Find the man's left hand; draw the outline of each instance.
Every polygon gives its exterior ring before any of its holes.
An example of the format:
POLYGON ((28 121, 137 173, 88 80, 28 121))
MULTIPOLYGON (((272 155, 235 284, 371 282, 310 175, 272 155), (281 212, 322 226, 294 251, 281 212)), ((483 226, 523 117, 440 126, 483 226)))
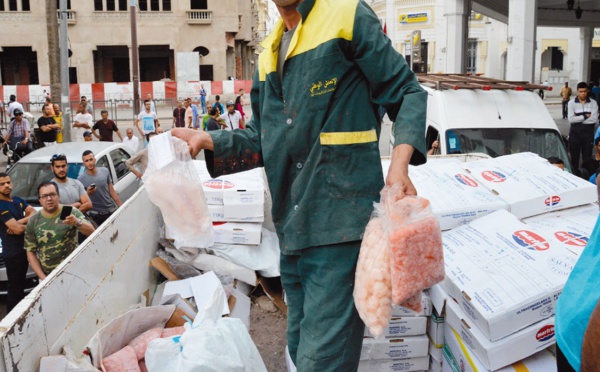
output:
POLYGON ((76 226, 78 222, 79 219, 72 214, 68 216, 67 216, 63 222, 63 224, 67 224, 72 226, 76 226))
POLYGON ((405 195, 417 196, 417 191, 409 177, 408 172, 408 166, 411 157, 415 149, 411 145, 405 144, 401 144, 393 148, 392 156, 392 160, 386 180, 386 185, 391 186, 399 183, 405 195))

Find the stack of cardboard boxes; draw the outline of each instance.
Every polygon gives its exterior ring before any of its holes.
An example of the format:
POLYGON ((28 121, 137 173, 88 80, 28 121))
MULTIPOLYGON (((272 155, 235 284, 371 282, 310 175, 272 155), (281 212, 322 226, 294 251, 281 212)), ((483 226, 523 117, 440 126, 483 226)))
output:
POLYGON ((209 211, 213 224, 215 235, 215 243, 232 244, 257 245, 261 243, 261 230, 265 217, 265 189, 262 168, 250 171, 220 177, 213 179, 208 172, 204 161, 193 161, 203 187, 209 211))
POLYGON ((428 294, 424 293, 422 297, 423 312, 417 313, 400 306, 394 306, 390 323, 386 328, 381 339, 374 339, 366 328, 360 359, 358 372, 375 371, 381 372, 390 371, 418 371, 427 370, 429 365, 429 344, 426 334, 428 316, 431 315, 431 301, 428 294))
MULTIPOLYGON (((554 344, 554 311, 556 302, 568 277, 592 231, 598 216, 598 204, 592 204, 597 198, 595 186, 555 167, 533 154, 518 154, 494 159, 458 164, 464 173, 459 178, 457 169, 450 169, 450 173, 456 172, 454 179, 463 181, 473 188, 482 187, 481 191, 498 196, 507 206, 481 216, 477 204, 464 203, 466 216, 475 216, 468 224, 455 227, 443 234, 446 281, 429 289, 433 309, 428 326, 431 360, 430 371, 509 371, 525 367, 532 371, 552 371, 556 369, 554 355, 547 349, 554 344)), ((451 181, 451 174, 437 171, 434 163, 419 172, 432 172, 434 181, 421 180, 417 175, 415 185, 421 195, 428 198, 448 190, 447 186, 441 186, 440 179, 451 181), (430 191, 432 184, 441 188, 436 192, 430 191), (430 183, 430 187, 423 187, 419 183, 430 183)), ((439 207, 432 201, 433 210, 442 219, 439 207)))

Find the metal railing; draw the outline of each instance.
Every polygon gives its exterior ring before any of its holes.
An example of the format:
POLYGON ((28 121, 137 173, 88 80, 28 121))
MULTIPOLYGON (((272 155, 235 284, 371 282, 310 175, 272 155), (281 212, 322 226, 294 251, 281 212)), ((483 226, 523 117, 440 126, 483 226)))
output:
MULTIPOLYGON (((76 12, 71 10, 67 10, 67 24, 71 24, 72 25, 76 24, 76 12)), ((57 10, 57 17, 60 22, 60 10, 57 10)))
POLYGON ((187 23, 190 24, 211 24, 212 22, 212 11, 206 10, 189 10, 191 11, 186 11, 187 23))

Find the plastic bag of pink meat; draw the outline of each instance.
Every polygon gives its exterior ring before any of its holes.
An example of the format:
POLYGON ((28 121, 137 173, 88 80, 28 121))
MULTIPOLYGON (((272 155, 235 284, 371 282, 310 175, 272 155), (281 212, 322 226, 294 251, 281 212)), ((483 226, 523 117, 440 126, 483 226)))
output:
POLYGON ((170 133, 165 133, 152 138, 148 147, 148 166, 143 176, 143 180, 150 200, 160 209, 164 220, 174 240, 174 244, 177 249, 192 247, 197 248, 208 248, 214 244, 214 235, 212 221, 209 214, 202 185, 194 166, 186 143, 178 138, 172 137, 170 133))
POLYGON ((372 335, 376 338, 381 337, 391 318, 393 304, 403 306, 417 312, 422 311, 421 292, 444 279, 444 268, 441 232, 437 218, 432 212, 427 199, 413 196, 405 196, 399 185, 383 188, 381 195, 381 202, 374 205, 375 209, 365 231, 356 270, 354 296, 356 308, 372 335))

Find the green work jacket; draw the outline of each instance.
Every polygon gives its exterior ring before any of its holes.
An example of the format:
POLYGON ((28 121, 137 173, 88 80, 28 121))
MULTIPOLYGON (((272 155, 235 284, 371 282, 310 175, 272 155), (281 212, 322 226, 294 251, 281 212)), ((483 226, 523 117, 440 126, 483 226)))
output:
POLYGON ((279 21, 271 34, 263 43, 264 50, 260 55, 251 93, 252 117, 245 130, 211 132, 215 151, 206 153, 207 165, 212 176, 233 173, 264 165, 273 199, 272 214, 283 254, 310 247, 360 240, 384 184, 378 142, 381 126, 377 108, 383 105, 394 124, 395 145, 410 144, 416 149, 410 163, 417 165, 425 162, 425 127, 427 94, 419 85, 402 56, 396 52, 382 30, 378 18, 363 0, 304 0, 297 9, 302 17, 291 40, 280 80, 276 70, 279 44, 284 30, 283 21, 279 21))

